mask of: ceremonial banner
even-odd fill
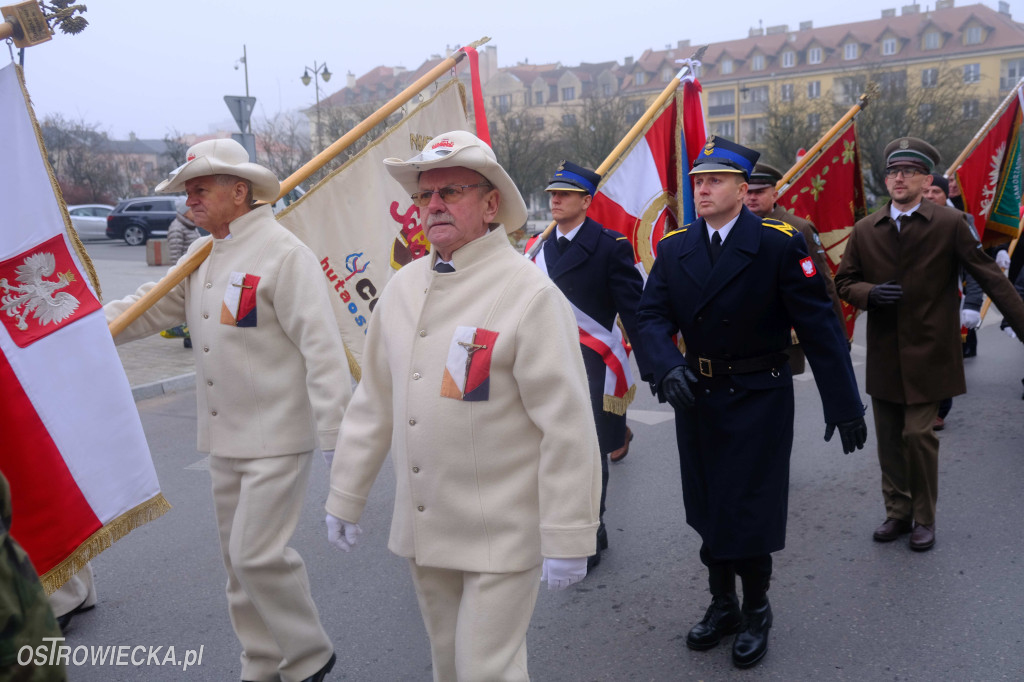
[[[991,126],[985,135],[955,171],[967,211],[974,216],[976,229],[984,244],[1004,242],[1019,235],[1019,210],[1021,203],[1021,169],[1022,157],[1020,153],[1021,104],[1019,96],[1011,99],[1008,106]]]
[[[42,145],[42,139],[15,64],[0,69],[0,137],[3,141],[0,170],[0,303],[0,469],[11,485],[13,513],[11,533],[28,553],[48,592],[56,590],[88,561],[131,530],[163,514],[171,507],[163,498],[130,389],[99,303],[91,265],[74,234]]]
[[[280,223],[295,234],[315,252],[330,286],[332,304],[345,345],[353,375],[358,379],[366,326],[378,296],[394,271],[429,252],[417,209],[404,189],[384,170],[383,159],[390,157],[406,159],[416,154],[433,137],[452,130],[468,130],[463,87],[453,79],[380,137],[277,216]]]
[[[686,174],[705,142],[706,131],[700,98],[701,86],[691,76],[687,76],[673,97],[669,99],[644,130],[604,176],[588,212],[589,216],[607,228],[618,231],[630,238],[638,268],[645,277],[653,265],[658,243],[663,235],[677,228],[680,218],[688,222],[694,219],[692,187]]]
[[[837,271],[850,234],[856,221],[866,213],[865,200],[857,140],[855,122],[851,120],[821,151],[780,193],[778,204],[786,210],[813,223],[818,230],[832,275]],[[842,306],[848,338],[852,338],[856,312],[854,307],[843,301]]]

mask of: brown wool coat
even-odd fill
[[[991,258],[982,249],[963,212],[924,201],[898,232],[890,213],[890,203],[855,224],[835,279],[840,297],[859,308],[868,310],[866,392],[875,398],[903,404],[934,402],[966,392],[960,330],[958,284],[961,266],[976,279],[1010,323],[1020,338],[1024,339],[1024,303]],[[898,304],[869,309],[868,296],[873,285],[894,281],[903,287],[903,295]]]

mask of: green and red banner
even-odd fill
[[[862,176],[854,121],[850,121],[821,151],[780,193],[778,204],[795,215],[811,222],[818,230],[832,275],[837,271],[850,234],[857,219],[865,215],[866,210]],[[848,338],[852,338],[857,309],[843,301],[842,306]]]

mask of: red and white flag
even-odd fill
[[[0,232],[0,390],[3,396],[0,419],[0,470],[10,483],[13,512],[11,533],[28,553],[48,592],[53,592],[91,559],[131,530],[163,514],[171,507],[163,498],[131,392],[91,280],[91,264],[69,236],[71,228],[56,181],[41,145],[42,139],[16,64],[0,69],[0,139],[4,140],[0,163],[0,206],[4,206],[3,228]]]
[[[645,278],[653,265],[658,242],[663,235],[694,219],[691,183],[686,175],[693,160],[705,144],[706,128],[701,101],[701,85],[691,76],[687,76],[672,98],[668,99],[644,130],[604,176],[587,215],[609,229],[619,231],[631,240],[638,269]]]

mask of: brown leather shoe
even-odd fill
[[[935,536],[934,525],[915,524],[910,540],[910,548],[915,551],[928,551],[935,543]]]
[[[887,518],[885,522],[874,531],[873,539],[878,542],[890,542],[896,540],[902,535],[910,533],[912,529],[911,521]]]
[[[633,434],[630,428],[627,425],[624,445],[620,448],[614,451],[609,454],[609,460],[615,464],[623,459],[628,455],[630,443],[633,438]]]

